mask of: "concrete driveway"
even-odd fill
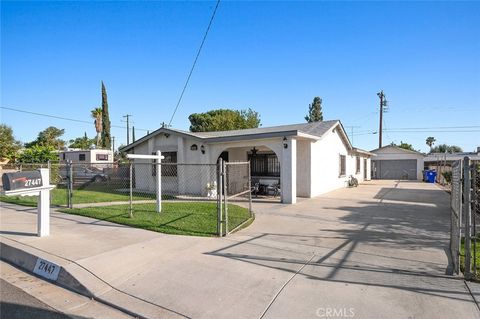
[[[202,238],[164,235],[76,216],[54,213],[52,220],[52,236],[43,239],[26,235],[34,224],[35,216],[15,207],[1,209],[1,237],[66,260],[73,265],[71,272],[87,270],[111,287],[98,292],[111,302],[125,303],[118,292],[159,308],[152,317],[173,317],[210,318],[215,317],[250,318],[480,318],[478,309],[463,281],[446,275],[449,222],[449,196],[434,185],[414,182],[373,181],[361,185],[357,188],[343,189],[312,199],[301,200],[295,205],[254,203],[257,219],[253,225],[227,238]],[[14,231],[20,223],[23,231]]]

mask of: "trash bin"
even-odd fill
[[[426,182],[429,183],[435,183],[436,178],[437,174],[437,172],[432,170],[428,170],[425,175],[426,175]]]

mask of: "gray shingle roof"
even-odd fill
[[[204,141],[205,142],[212,142],[234,140],[242,140],[242,136],[246,138],[244,139],[255,138],[270,137],[284,134],[285,135],[290,135],[305,134],[314,136],[320,138],[327,132],[334,127],[339,124],[341,125],[339,120],[331,120],[327,121],[286,125],[237,130],[208,132],[192,132],[169,128],[161,128],[122,148],[122,151],[126,151],[154,136],[162,132],[175,132],[179,134],[194,137]],[[344,138],[348,141],[346,143],[350,145],[347,137]]]
[[[188,132],[201,138],[211,138],[226,137],[248,135],[252,135],[268,133],[276,133],[290,131],[297,131],[301,133],[312,135],[320,137],[339,122],[338,120],[331,120],[327,121],[296,124],[286,125],[267,127],[262,127],[249,129],[235,130],[225,131],[203,132]]]

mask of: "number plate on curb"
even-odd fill
[[[48,279],[55,281],[57,280],[60,270],[60,266],[57,265],[51,262],[44,260],[40,258],[37,258],[37,261],[35,266],[33,270],[34,273]]]

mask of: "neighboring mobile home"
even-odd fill
[[[352,147],[343,127],[338,120],[228,131],[206,132],[190,132],[167,128],[161,128],[124,147],[119,151],[138,154],[153,154],[159,149],[165,157],[164,162],[191,164],[215,164],[221,156],[226,161],[250,161],[252,180],[279,180],[281,187],[281,199],[283,203],[295,203],[297,197],[312,197],[346,186],[350,175],[355,176],[360,182],[370,179],[370,160],[372,153]],[[188,180],[188,187],[197,189],[202,192],[210,181],[192,177],[194,173],[184,169],[170,173],[167,179],[162,177],[162,189],[167,182],[170,187],[180,187],[180,180]],[[135,175],[135,184],[137,188],[151,189],[154,185],[152,173],[137,171]]]
[[[99,164],[112,163],[114,160],[113,152],[110,150],[101,149],[81,150],[76,149],[74,150],[68,150],[62,151],[58,153],[60,161],[65,161],[70,160],[74,163]]]

